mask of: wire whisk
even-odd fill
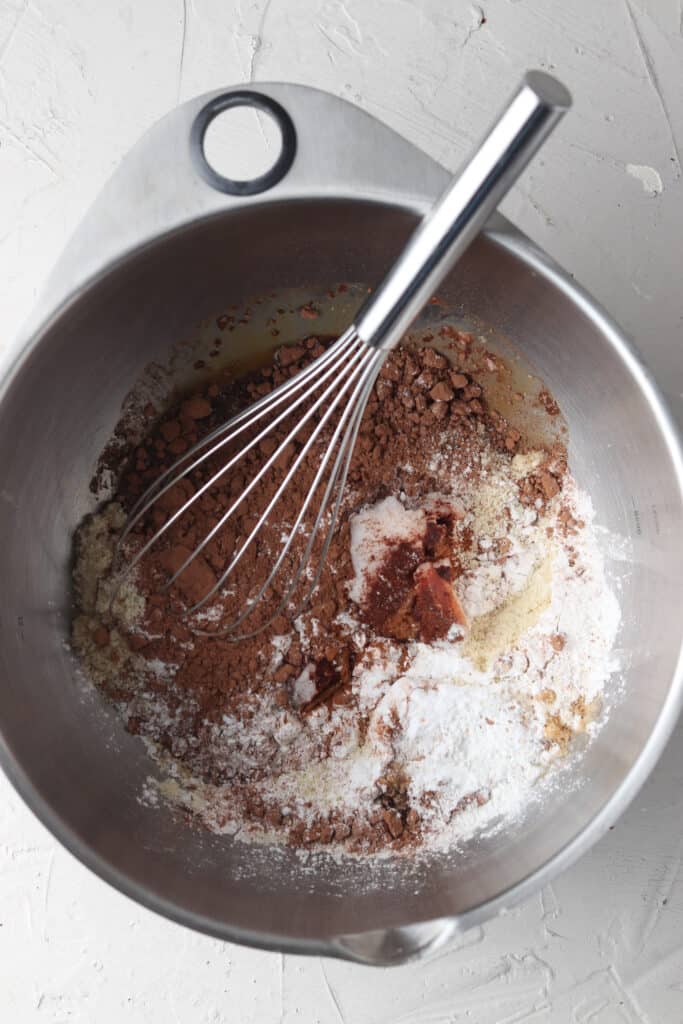
[[[221,624],[219,632],[234,640],[256,635],[286,609],[295,614],[303,608],[317,587],[338,520],[351,459],[368,399],[386,353],[395,346],[572,102],[567,90],[549,74],[528,71],[519,88],[479,146],[432,209],[417,227],[403,252],[380,286],[368,298],[347,331],[325,351],[293,377],[278,386],[200,440],[185,452],[142,495],[132,509],[118,545],[122,551],[124,542],[166,493],[210,460],[225,452],[227,460],[166,519],[123,568],[122,580],[207,492],[220,485],[221,480],[263,443],[285,429],[284,435],[240,492],[172,574],[165,585],[170,588],[190,565],[231,522],[246,500],[264,482],[300,433],[306,437],[250,532],[237,545],[214,584],[186,610],[190,617],[203,609],[224,590],[252,544],[257,543],[264,526],[276,515],[278,504],[307,459],[319,457],[316,473],[263,583],[254,594],[244,595],[243,607],[228,625]],[[288,581],[272,615],[250,632],[246,621],[261,604],[297,543],[306,540],[298,565]],[[315,573],[309,569],[316,540],[321,544]],[[295,611],[289,607],[294,594],[304,578],[304,597],[296,598]],[[325,487],[318,508],[312,507],[320,488]],[[234,452],[230,450],[241,437],[244,443]],[[299,410],[291,427],[285,422]]]

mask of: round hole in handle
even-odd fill
[[[296,134],[292,120],[283,107],[272,98],[252,90],[240,90],[215,97],[204,106],[196,116],[191,129],[191,152],[197,169],[206,182],[216,189],[228,194],[244,196],[257,194],[268,190],[278,183],[290,169],[296,153]],[[230,119],[233,125],[220,125],[220,121],[228,121],[218,116],[232,111],[243,113],[253,112],[267,115],[267,123],[278,130],[279,154],[273,162],[268,153],[268,135],[265,130],[261,141],[265,143],[266,171],[249,178],[235,178],[226,172],[244,174],[244,164],[240,150],[248,131],[244,116]],[[217,129],[216,139],[212,140],[209,134],[212,125]],[[221,126],[229,129],[227,145],[224,136]],[[260,131],[257,121],[253,118],[253,131]]]

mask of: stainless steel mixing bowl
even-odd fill
[[[32,809],[65,845],[102,877],[142,903],[184,924],[226,939],[275,949],[338,955],[373,963],[394,963],[425,952],[533,892],[595,842],[623,810],[653,766],[674,724],[681,701],[682,462],[676,431],[647,372],[617,326],[549,258],[498,215],[442,289],[452,308],[508,335],[552,387],[570,423],[572,467],[581,485],[591,492],[601,524],[630,540],[632,552],[620,595],[623,612],[622,648],[627,658],[621,698],[580,765],[582,786],[561,790],[530,812],[523,826],[469,844],[454,854],[417,862],[323,862],[312,872],[292,851],[250,846],[183,827],[169,808],[145,806],[138,798],[151,765],[141,741],[125,733],[115,712],[77,679],[69,649],[71,532],[92,503],[87,487],[97,458],[117,420],[123,397],[147,362],[166,357],[169,344],[202,315],[272,287],[324,286],[344,279],[377,281],[450,176],[444,169],[367,114],[327,94],[291,85],[261,85],[257,92],[282,106],[272,108],[284,127],[285,149],[275,172],[253,188],[235,187],[208,171],[201,154],[202,130],[219,108],[233,101],[233,89],[195,99],[163,119],[135,146],[70,243],[23,338],[3,354],[0,401],[0,754],[5,770]]]

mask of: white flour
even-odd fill
[[[426,847],[443,850],[492,823],[518,818],[547,781],[578,733],[593,734],[599,725],[600,700],[611,673],[618,667],[611,654],[621,615],[617,600],[607,585],[590,503],[568,476],[562,494],[541,514],[520,503],[515,478],[534,466],[534,457],[524,456],[514,466],[492,457],[484,485],[461,486],[451,497],[480,538],[456,587],[471,625],[465,636],[457,628],[447,639],[430,643],[367,642],[352,679],[360,712],[369,716],[366,734],[359,727],[358,716],[345,708],[319,708],[306,717],[266,708],[249,734],[253,750],[272,743],[273,757],[283,758],[284,770],[266,780],[263,794],[279,802],[283,815],[294,814],[305,822],[334,809],[360,810],[376,806],[378,781],[391,765],[399,765],[406,776],[411,805],[420,806]],[[350,589],[355,601],[362,601],[369,574],[376,570],[383,552],[399,539],[409,541],[424,522],[424,508],[406,508],[405,499],[391,497],[357,515],[351,531],[355,577]],[[189,804],[215,826],[232,831],[229,784],[218,790],[195,787],[189,798],[174,786],[173,797]],[[235,755],[244,727],[228,717],[213,739],[228,761]],[[293,686],[296,703],[309,700],[314,689],[307,667]],[[352,610],[336,620],[362,644],[366,634]],[[562,507],[585,525],[564,537],[558,515]],[[271,669],[277,670],[290,641],[279,636],[272,643]],[[322,760],[314,754],[322,736],[329,739],[329,756]],[[501,522],[507,551],[500,557]]]
[[[570,539],[574,552],[568,552],[565,544],[542,540],[544,523],[529,524],[527,511],[519,507],[519,524],[508,535],[514,541],[508,560],[502,565],[480,558],[472,568],[463,590],[463,605],[474,626],[466,640],[412,645],[408,667],[390,689],[382,682],[392,674],[391,659],[360,673],[357,682],[365,705],[373,708],[371,724],[372,741],[382,748],[381,726],[393,718],[394,734],[385,756],[403,764],[410,779],[410,799],[424,805],[424,794],[434,794],[424,814],[435,828],[432,844],[444,847],[498,817],[508,819],[522,813],[538,780],[548,773],[575,733],[595,731],[600,698],[611,672],[618,667],[611,654],[620,619],[618,601],[606,585],[603,563],[592,527],[590,501],[568,481],[564,490],[586,526]],[[488,615],[480,642],[477,629],[481,615]]]

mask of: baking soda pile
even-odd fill
[[[429,347],[392,353],[376,385],[354,456],[338,534],[312,605],[292,623],[281,615],[265,634],[241,644],[196,634],[178,612],[215,580],[254,510],[247,507],[244,522],[164,597],[160,583],[235,492],[233,483],[169,535],[147,565],[123,586],[111,609],[113,551],[127,510],[150,480],[227,414],[299,370],[321,347],[317,339],[281,350],[273,365],[243,380],[218,382],[154,424],[122,469],[118,498],[82,526],[78,540],[75,579],[78,609],[72,641],[86,672],[118,706],[129,729],[147,739],[167,770],[159,792],[197,815],[210,829],[312,848],[322,845],[358,854],[419,848],[443,849],[483,828],[519,817],[573,747],[577,734],[591,734],[598,726],[605,686],[615,667],[612,652],[620,617],[617,600],[607,585],[589,498],[577,489],[561,446],[536,450],[488,405],[479,380],[497,373],[496,361],[468,336],[449,330],[440,340],[446,356]],[[295,492],[246,573],[244,586],[257,584],[301,500]],[[216,627],[245,597],[225,592],[204,617],[204,628]],[[177,507],[172,501],[140,530],[139,544]]]

